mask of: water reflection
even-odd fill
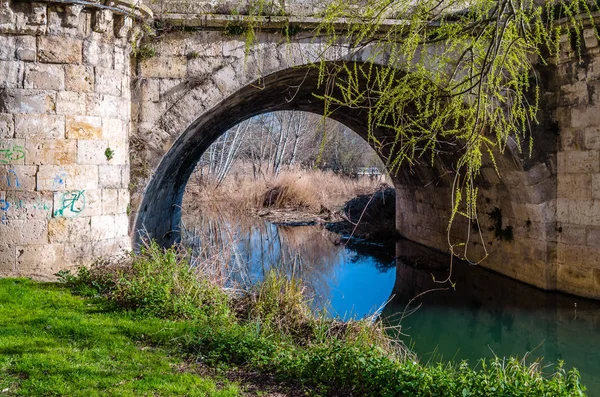
[[[543,356],[545,364],[554,364],[564,359],[568,367],[577,367],[591,395],[600,395],[600,350],[596,347],[600,339],[600,302],[593,301],[557,293],[547,293],[476,266],[458,263],[453,268],[452,281],[456,283],[456,289],[423,293],[441,287],[432,280],[447,277],[448,256],[407,241],[398,242],[394,248],[369,244],[345,243],[343,239],[318,227],[307,226],[293,227],[276,226],[259,220],[197,218],[186,222],[189,227],[188,241],[200,257],[220,257],[227,266],[223,274],[233,274],[236,283],[247,286],[262,278],[269,269],[276,268],[303,279],[314,297],[314,307],[319,308],[328,307],[330,315],[347,318],[368,316],[389,300],[382,314],[394,325],[400,324],[406,343],[412,347],[422,362],[444,360],[468,360],[473,363],[481,357],[523,356],[532,351],[529,360]]]

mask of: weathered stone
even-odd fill
[[[24,88],[28,88],[60,91],[65,89],[64,69],[63,65],[49,64],[26,64],[25,71]]]
[[[22,63],[15,61],[0,61],[0,76],[2,76],[2,80],[0,80],[0,89],[5,88],[18,88],[22,87],[23,76],[23,72]]]
[[[592,177],[592,198],[598,200],[600,200],[600,174],[593,174]]]
[[[558,176],[558,191],[557,189],[558,198],[577,199],[592,199],[592,178],[591,174],[567,174]]]
[[[103,164],[107,164],[108,160],[107,151],[110,147],[109,141],[101,140],[78,140],[77,163],[80,164],[91,164],[96,165]]]
[[[64,26],[70,28],[75,28],[79,26],[79,21],[81,12],[85,6],[76,4],[75,4],[65,6]]]
[[[32,166],[18,165],[11,165],[8,167],[0,167],[0,190],[9,191],[17,190],[22,191],[31,191],[35,190],[36,167]]]
[[[71,166],[39,165],[36,177],[36,191],[51,191],[66,190],[66,182],[71,172]]]
[[[89,244],[91,236],[91,226],[90,224],[91,218],[82,216],[78,218],[65,218],[63,217],[50,219],[48,223],[48,235],[50,243],[61,243],[76,242],[85,244]]]
[[[93,238],[101,240],[114,238],[116,235],[115,223],[115,219],[114,215],[102,215],[100,216],[95,216],[91,218],[91,231]]]
[[[27,153],[26,160],[26,164],[35,165],[66,165],[75,164],[77,160],[77,140],[38,139],[28,139],[26,142],[26,149]]]
[[[0,246],[0,277],[8,277],[13,276],[16,272],[16,248],[12,247]]]
[[[186,77],[187,73],[187,59],[183,56],[179,56],[177,57],[170,57],[166,58],[160,57],[154,57],[141,61],[139,65],[141,77],[150,78],[169,78],[182,79]]]
[[[94,190],[98,188],[98,167],[94,165],[85,165],[79,164],[72,168],[69,174],[69,177],[66,182],[66,187],[69,189],[84,190],[88,191],[90,190]]]
[[[14,60],[15,40],[14,36],[0,36],[0,60]]]
[[[78,65],[66,65],[65,68],[66,75],[65,80],[65,84],[66,90],[70,91],[81,92],[92,92],[94,88],[94,78],[93,67]]]
[[[122,166],[114,165],[100,165],[98,169],[99,177],[99,188],[105,188],[116,189],[121,187],[121,182]]]
[[[40,36],[38,39],[38,58],[40,62],[49,63],[59,63],[78,64],[82,62],[82,41],[80,40],[67,37],[49,36]]]
[[[594,48],[598,46],[598,40],[596,30],[593,28],[589,29],[585,29],[583,32],[583,36],[585,45],[588,49]]]
[[[114,15],[114,33],[115,37],[122,38],[127,37],[133,26],[133,22],[131,17],[123,15]]]
[[[100,139],[102,136],[102,120],[100,117],[88,116],[67,116],[66,121],[66,137],[70,139]]]
[[[558,168],[558,173],[596,173],[600,172],[600,152],[596,151],[569,151],[567,152],[562,152],[557,154]]]
[[[0,90],[0,113],[10,113],[14,114],[21,113],[45,113],[50,112],[55,108],[56,94],[51,91],[27,90],[7,89],[3,91]]]
[[[121,84],[122,84],[122,76],[111,69],[107,69],[96,67],[95,70],[95,92],[101,94],[106,94],[116,96],[121,96],[123,92]]]
[[[15,117],[15,138],[52,138],[57,139],[65,137],[65,117],[58,115],[21,115],[17,114]]]
[[[31,36],[17,36],[15,39],[15,54],[17,59],[24,61],[36,61],[37,57],[37,49],[36,38]]]
[[[92,25],[95,32],[101,33],[105,33],[111,31],[113,20],[113,13],[109,10],[95,10],[93,13],[93,20]]]
[[[101,94],[88,94],[87,99],[87,104],[88,114],[92,116],[99,116],[107,118],[119,118],[123,120],[129,120],[129,104],[119,97]]]
[[[113,68],[114,60],[114,46],[108,43],[100,43],[95,40],[86,40],[83,45],[83,62],[87,65],[96,66],[106,68]]]
[[[28,245],[17,247],[17,254],[16,265],[17,271],[23,274],[31,274],[36,276],[36,278],[53,279],[53,275],[65,265],[64,252],[64,246],[61,244],[46,244],[42,245]]]
[[[15,247],[19,245],[42,244],[47,244],[47,220],[43,219],[29,219],[27,220],[12,220],[5,222],[0,222],[0,241],[2,241],[4,245]]]
[[[87,97],[85,93],[74,92],[70,91],[62,91],[57,94],[56,101],[56,113],[64,115],[85,115],[87,112],[86,104],[87,106]]]
[[[14,125],[13,116],[10,114],[0,114],[0,139],[13,138],[14,136]]]
[[[7,212],[7,219],[11,220],[16,219],[22,220],[31,219],[49,219],[52,215],[52,207],[53,205],[52,194],[48,192],[22,191],[12,191],[6,193],[6,201],[10,203],[11,206]]]
[[[107,188],[102,190],[102,215],[113,215],[118,213],[118,207],[119,209],[118,200],[118,189],[109,189]]]

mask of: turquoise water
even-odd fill
[[[214,250],[205,254],[228,255],[231,265],[230,270],[239,284],[246,286],[260,279],[272,267],[303,278],[312,294],[316,308],[327,307],[329,315],[344,318],[361,318],[380,310],[383,319],[401,328],[402,338],[417,354],[421,362],[456,361],[467,360],[474,364],[479,358],[512,356],[525,357],[528,363],[542,357],[548,371],[560,360],[564,360],[568,368],[577,367],[591,396],[600,396],[600,303],[562,294],[545,292],[479,267],[458,263],[450,276],[456,289],[438,290],[448,286],[434,283],[432,275],[438,280],[448,277],[447,256],[407,241],[391,246],[355,243],[347,244],[336,235],[314,226],[284,227],[257,220],[240,223],[220,220],[196,222],[197,233],[191,244],[204,247],[203,241],[214,244]]]

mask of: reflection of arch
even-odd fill
[[[166,246],[176,240],[181,214],[180,207],[186,183],[201,155],[219,136],[241,121],[262,113],[283,110],[296,110],[322,114],[324,110],[324,103],[315,97],[315,93],[324,92],[317,85],[319,70],[314,67],[307,66],[288,69],[271,74],[259,82],[245,86],[194,121],[177,140],[162,159],[147,188],[136,219],[135,230],[142,231]],[[357,132],[362,138],[367,139],[367,112],[359,109],[345,109],[334,113],[330,117]],[[381,141],[385,141],[385,131],[374,131]]]

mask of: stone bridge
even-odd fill
[[[247,10],[244,2],[165,0],[142,6],[140,1],[40,1],[0,0],[0,275],[51,278],[56,271],[89,262],[96,256],[113,256],[131,248],[142,232],[166,245],[177,240],[182,194],[195,164],[207,147],[230,127],[257,114],[278,110],[301,110],[322,114],[324,105],[311,94],[318,91],[315,70],[307,66],[319,58],[325,45],[310,33],[322,2],[299,0],[269,5],[274,16],[266,19],[254,45],[246,51],[246,40],[230,30]],[[448,234],[452,179],[448,159],[441,159],[434,166],[420,165],[408,168],[393,176],[397,194],[397,229],[404,237],[446,252],[450,243],[466,241],[470,258],[479,259],[489,252],[483,266],[535,286],[600,299],[600,110],[600,47],[592,28],[585,32],[582,62],[576,57],[569,41],[563,40],[560,62],[537,70],[543,82],[543,109],[540,125],[534,128],[534,153],[530,159],[511,149],[498,159],[499,177],[490,163],[485,166],[479,182],[483,244],[470,233],[467,222],[456,222]],[[344,109],[331,115],[365,139],[367,135],[365,114]],[[150,16],[161,19],[155,36],[144,45],[138,41]],[[327,49],[327,60],[361,62],[360,53],[349,59],[343,46]],[[291,22],[299,30],[289,41],[280,31]],[[387,132],[376,131],[383,140]]]

